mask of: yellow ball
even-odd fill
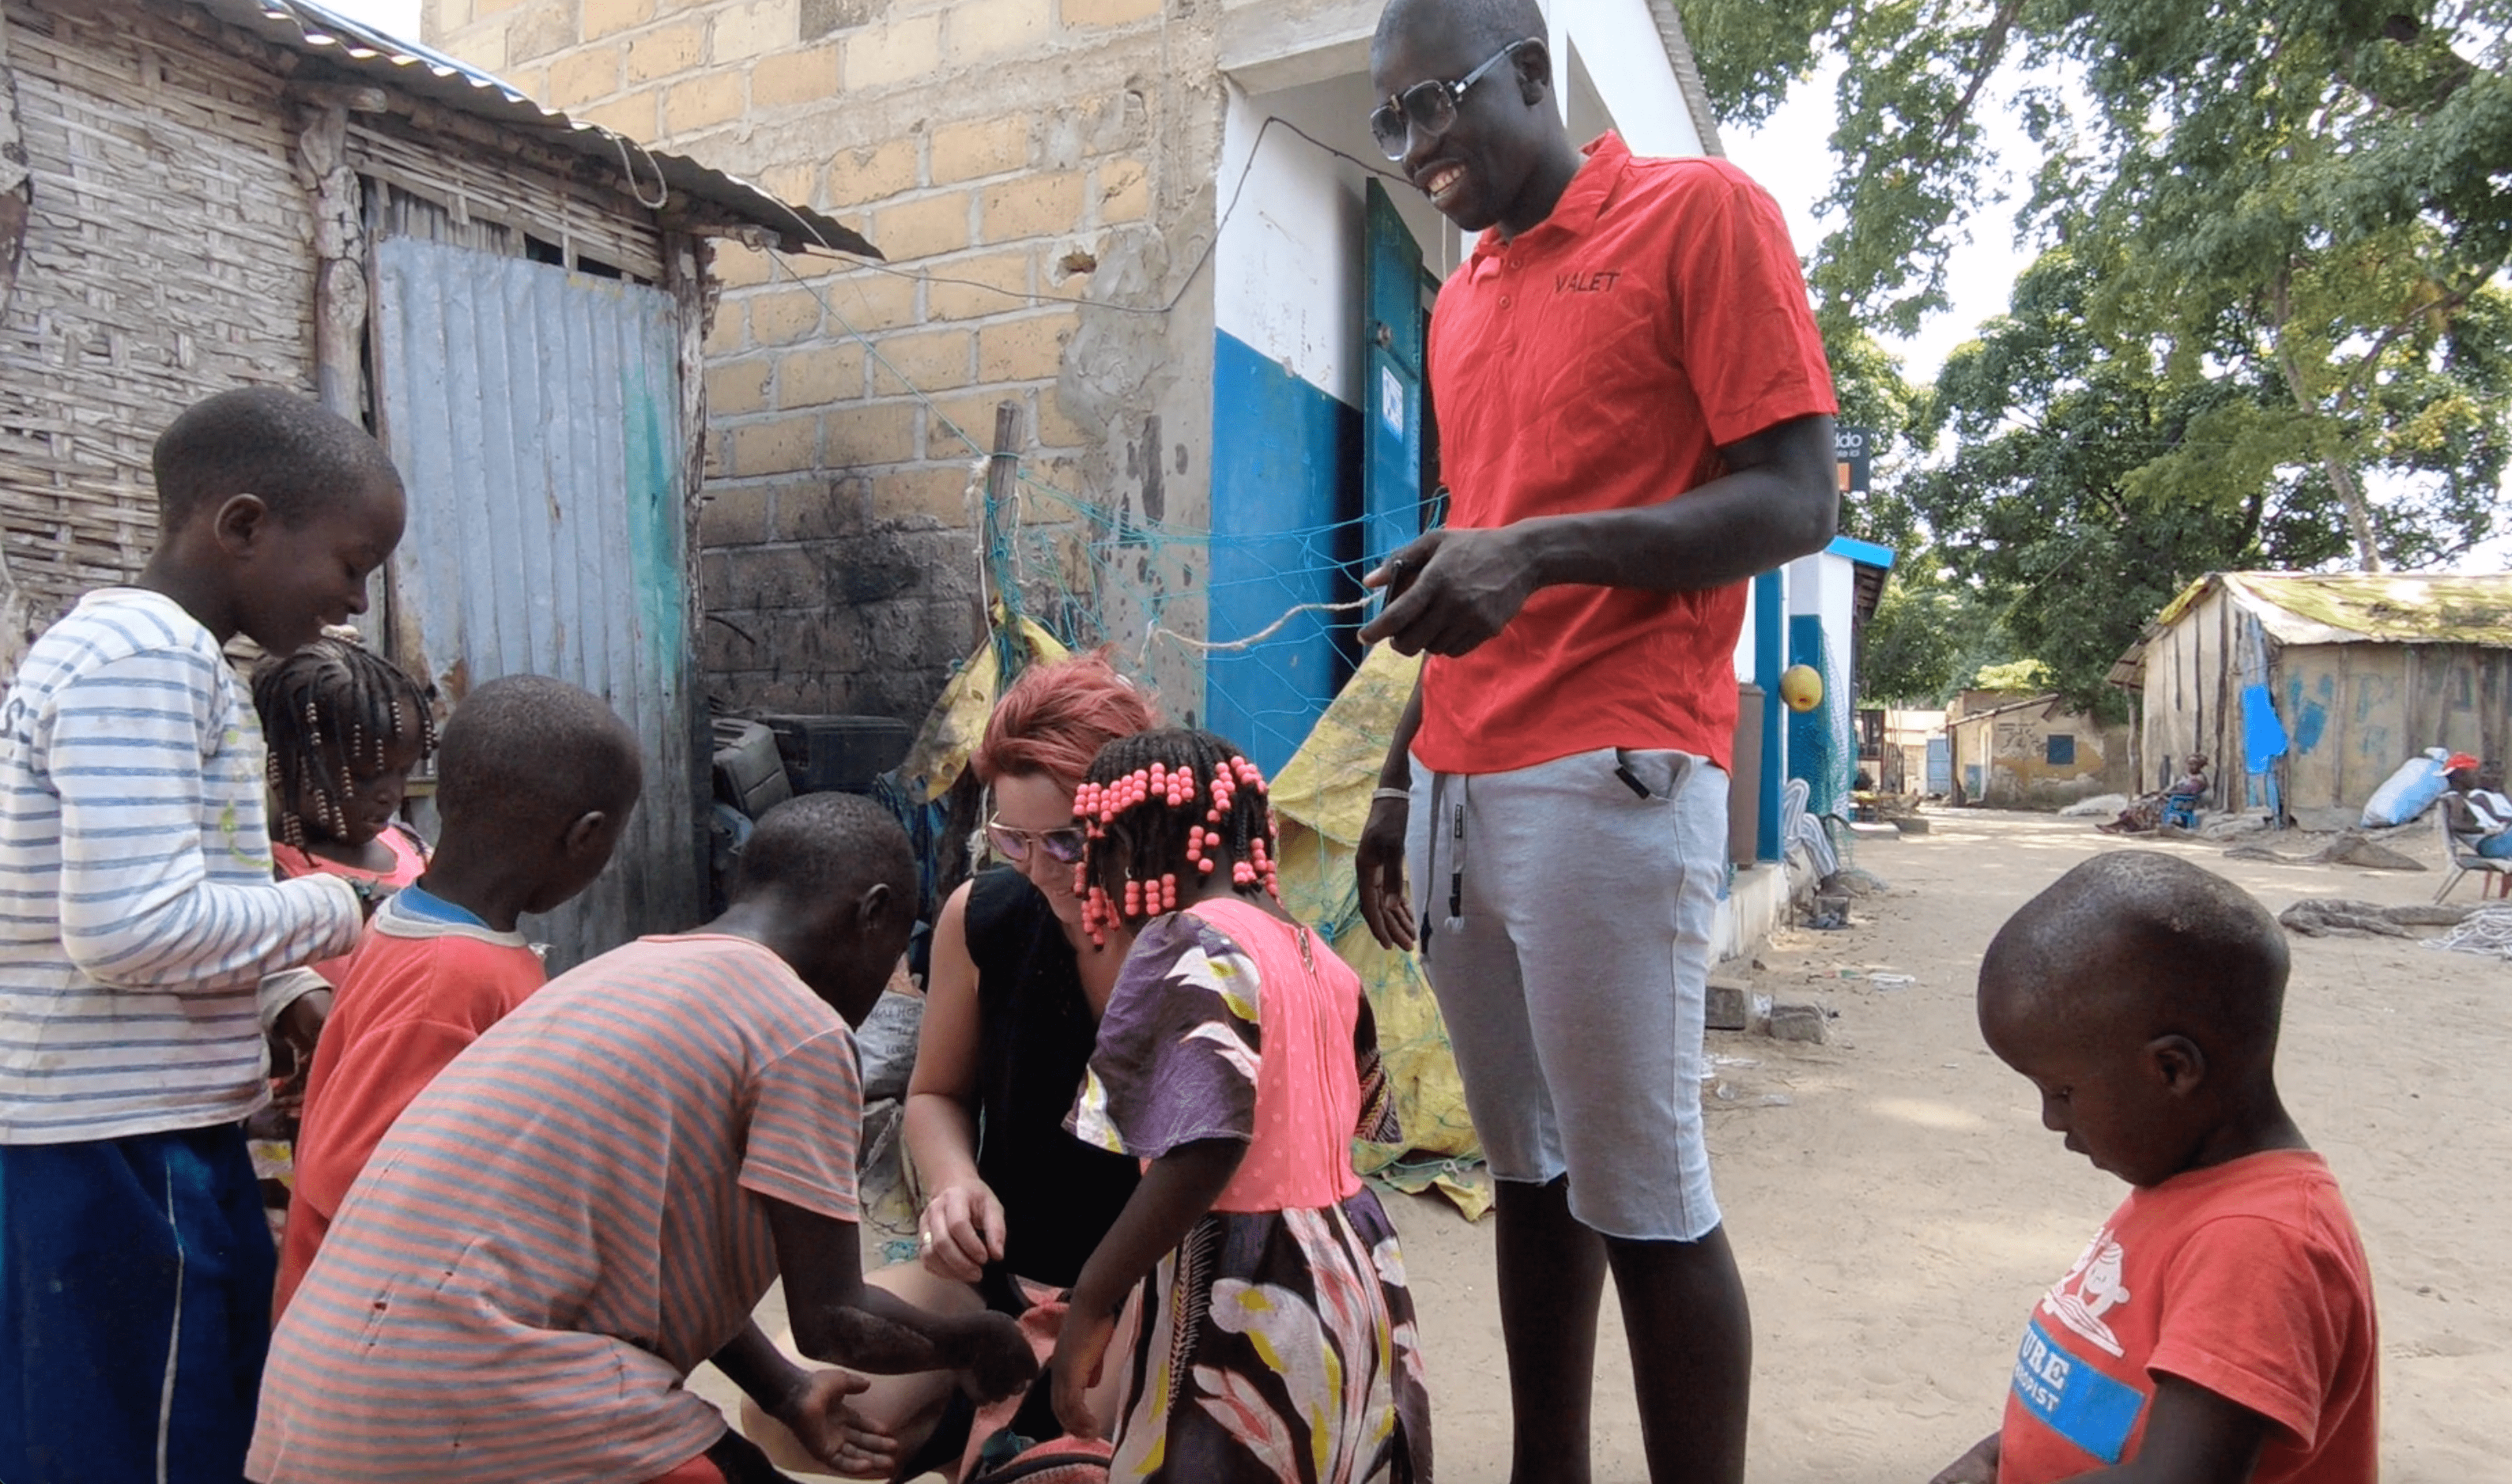
[[[1802,713],[1812,711],[1822,704],[1824,697],[1824,682],[1820,672],[1810,665],[1798,664],[1788,668],[1780,679],[1780,694],[1785,704],[1791,710]]]

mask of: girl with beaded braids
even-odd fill
[[[357,644],[353,632],[338,629],[287,655],[265,659],[254,674],[253,695],[265,739],[273,860],[280,879],[322,874],[343,877],[371,901],[418,879],[428,865],[425,843],[395,816],[405,798],[408,774],[435,749],[435,720],[427,691],[406,672]],[[248,1143],[275,1236],[281,1235],[294,1179],[294,1149],[310,1062],[273,1048],[273,1100],[248,1122]],[[306,966],[332,987],[341,984],[355,951]]]
[[[1258,1484],[1429,1480],[1433,1475],[1424,1362],[1393,1228],[1352,1165],[1351,1140],[1398,1141],[1366,1000],[1355,973],[1276,901],[1274,832],[1265,777],[1227,742],[1205,731],[1165,729],[1116,740],[1098,754],[1075,801],[1086,837],[1076,881],[1092,934],[1132,937],[1069,1126],[1083,1142],[1147,1162],[1136,1191],[1074,1285],[1052,1366],[1055,1412],[1073,1436],[1113,1436],[1112,1476]],[[1119,1356],[1121,1400],[1114,1419],[1096,1413],[1088,1389],[1105,1370],[1119,1309],[1139,1286],[1142,1313],[1130,1355]]]
[[[287,656],[265,662],[255,675],[254,697],[268,747],[268,778],[273,803],[274,851],[283,879],[322,872],[396,887],[417,879],[426,864],[424,842],[395,818],[406,794],[408,774],[435,751],[435,720],[427,691],[404,670],[349,640],[327,636]]]

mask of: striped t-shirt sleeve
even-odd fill
[[[836,1221],[856,1222],[860,1215],[855,1174],[856,1147],[861,1118],[860,1079],[852,1039],[842,1028],[806,1038],[761,1071],[738,1185],[747,1191]]]
[[[65,954],[91,980],[126,988],[177,990],[194,985],[227,985],[238,975],[287,966],[337,951],[353,940],[361,918],[355,895],[338,879],[316,877],[279,883],[249,870],[265,846],[257,821],[203,819],[205,756],[218,739],[210,730],[223,723],[206,709],[224,683],[205,654],[157,646],[85,670],[53,694],[40,740],[42,768],[59,799],[59,924]]]

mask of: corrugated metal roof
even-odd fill
[[[2512,574],[2219,572],[2195,580],[2166,605],[2136,644],[2114,665],[2109,677],[2114,684],[2138,684],[2144,645],[2219,588],[2282,644],[2395,643],[2400,644],[2465,644],[2512,647]]]
[[[777,234],[787,252],[816,245],[876,260],[883,255],[864,237],[822,213],[784,202],[758,187],[682,155],[652,150],[632,138],[549,109],[489,72],[420,45],[405,41],[306,0],[193,0],[204,12],[276,46],[325,62],[347,76],[410,94],[586,156],[608,161],[621,171],[621,188],[654,210],[668,210],[673,195],[704,202],[731,218]],[[657,179],[667,193],[660,208],[642,199]]]
[[[2158,616],[2155,629],[2166,628],[2215,585],[2219,585],[2279,641],[2293,644],[2360,642],[2474,644],[2512,646],[2512,574],[2226,572],[2210,574],[2179,594]]]

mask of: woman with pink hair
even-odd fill
[[[1086,1146],[1064,1129],[1131,935],[1091,940],[1074,885],[1083,839],[1074,815],[1074,795],[1102,746],[1160,724],[1149,700],[1099,654],[1083,654],[1027,670],[999,700],[970,762],[993,796],[985,832],[998,864],[952,893],[935,922],[925,1006],[905,1115],[905,1141],[928,1198],[919,1221],[919,1259],[873,1272],[868,1280],[933,1313],[968,1313],[988,1308],[1017,1315],[1070,1285],[1130,1197],[1140,1176],[1136,1160]],[[902,1479],[936,1466],[955,1474],[974,1415],[951,1373],[876,1378],[854,1406],[863,1419],[897,1441]],[[1043,1386],[1011,1424],[1025,1438],[1050,1437],[1061,1431]],[[778,1439],[769,1446],[781,1465],[800,1470],[811,1465]],[[745,1430],[773,1439],[774,1427],[745,1411]]]

